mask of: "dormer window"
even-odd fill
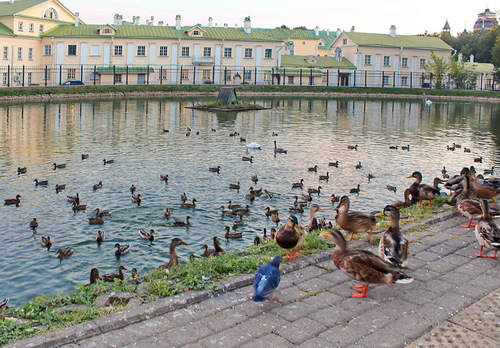
[[[197,30],[194,30],[192,33],[193,36],[199,36],[200,34],[201,33]]]
[[[114,35],[116,31],[116,28],[112,26],[108,25],[105,25],[97,29],[99,35]]]
[[[44,18],[53,19],[57,20],[59,16],[58,17],[58,13],[55,8],[49,7],[45,12],[43,16]]]
[[[204,37],[203,36],[205,31],[198,25],[196,25],[185,32],[190,36]]]
[[[111,34],[112,32],[113,31],[109,28],[104,28],[102,33],[105,34]]]

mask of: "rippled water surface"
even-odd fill
[[[243,216],[243,239],[222,242],[225,250],[239,250],[251,245],[255,236],[276,225],[265,217],[264,211],[267,206],[280,209],[280,219],[285,220],[294,196],[303,194],[306,188],[322,186],[321,194],[313,199],[325,210],[317,215],[334,219],[330,194],[343,195],[360,183],[360,196],[351,195],[351,209],[368,212],[381,209],[385,205],[401,198],[401,193],[413,180],[405,178],[415,170],[421,170],[427,183],[437,176],[444,165],[452,174],[473,163],[481,170],[499,165],[500,108],[494,104],[436,102],[429,108],[417,101],[281,98],[258,99],[254,101],[271,109],[254,112],[226,113],[209,113],[184,108],[201,100],[159,100],[149,99],[0,105],[0,199],[13,198],[19,193],[22,197],[20,206],[0,206],[0,298],[10,297],[13,304],[17,305],[39,294],[50,294],[74,289],[78,283],[87,283],[90,269],[97,266],[103,273],[115,272],[121,263],[129,269],[136,267],[141,274],[167,261],[170,239],[180,237],[191,245],[177,248],[183,262],[191,254],[199,255],[203,244],[209,244],[212,236],[223,236],[225,226],[232,226],[234,218],[222,217],[219,207],[230,201],[250,206],[251,212]],[[264,188],[275,194],[275,198],[258,197],[252,204],[243,197],[251,186]],[[89,225],[88,219],[96,208],[113,212],[102,226]],[[87,211],[73,212],[66,196],[80,194],[82,204],[88,204]],[[117,260],[112,246],[116,243],[131,243],[131,252]],[[139,238],[138,230],[154,228],[158,233],[154,244]],[[54,255],[58,249],[66,246],[76,249],[73,256],[60,262]],[[196,209],[182,209],[180,195],[184,191],[190,199],[197,198]],[[141,206],[132,203],[129,188],[133,183],[142,197]],[[446,145],[455,142],[472,149],[471,153],[446,150]],[[54,244],[49,252],[39,244],[40,237],[50,235]],[[173,220],[184,220],[188,215],[192,217],[190,227],[172,227]],[[95,238],[98,229],[105,230],[108,240],[98,247]],[[289,153],[274,155],[274,140]],[[390,150],[389,145],[409,145],[411,151]],[[260,143],[263,150],[247,150],[245,143]],[[28,226],[33,217],[40,223],[35,234]],[[291,188],[291,183],[304,179],[304,190]],[[49,180],[49,186],[35,186],[34,179]],[[228,184],[240,181],[241,191],[230,190]],[[328,182],[318,180],[318,175],[328,172],[331,177]],[[398,186],[398,193],[386,191],[386,184]],[[164,218],[163,213],[166,207],[172,210],[172,219]],[[67,189],[57,194],[55,184],[65,184]],[[53,163],[67,163],[66,168],[54,170]],[[17,175],[17,168],[28,166],[28,173]],[[171,177],[167,184],[159,180],[159,176],[167,174]],[[222,167],[219,174],[207,170],[218,165]],[[246,142],[228,135],[237,131]],[[253,163],[242,161],[242,156],[253,156]],[[103,187],[95,192],[92,185],[103,182]],[[472,158],[483,156],[483,163],[474,163]],[[114,164],[103,165],[103,159],[114,159]],[[258,174],[259,181],[255,185],[249,178]],[[298,216],[303,223],[308,222],[306,213]],[[341,163],[338,168],[327,166],[337,160]],[[308,172],[308,167],[319,166],[318,172]],[[81,153],[89,153],[89,159],[81,160]],[[370,173],[376,177],[368,183],[366,176]],[[356,144],[357,150],[348,150],[346,146]],[[361,169],[354,168],[359,161],[363,164]]]

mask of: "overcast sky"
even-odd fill
[[[296,0],[194,0],[189,1],[151,0],[61,0],[71,11],[80,13],[80,17],[86,24],[99,24],[112,23],[114,14],[118,13],[123,15],[124,20],[132,21],[132,16],[140,16],[142,24],[153,15],[156,23],[163,20],[165,24],[174,25],[176,14],[182,15],[182,25],[207,24],[209,16],[220,26],[227,22],[231,26],[242,26],[245,16],[251,16],[252,27],[273,28],[284,24],[289,27],[304,26],[311,29],[317,26],[322,30],[350,29],[354,25],[357,32],[388,33],[391,25],[396,25],[398,34],[420,34],[426,31],[432,33],[441,31],[446,19],[450,23],[452,34],[463,31],[464,27],[471,31],[478,14],[488,6],[486,2],[437,0],[318,0],[314,1]],[[500,10],[500,1],[490,1],[490,11]]]

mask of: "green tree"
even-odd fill
[[[456,87],[457,88],[464,89],[468,83],[473,83],[475,79],[475,76],[470,65],[465,64],[465,62],[461,61],[452,60],[449,66],[450,76]]]
[[[437,57],[433,50],[431,53],[431,60],[426,64],[425,69],[428,74],[431,74],[434,84],[435,89],[443,89],[443,80],[445,76],[449,71],[450,65],[447,59],[441,57]]]
[[[498,36],[495,44],[492,50],[492,63],[498,68],[500,68],[500,36]]]

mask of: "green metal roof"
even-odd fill
[[[312,75],[313,77],[322,76],[326,74],[321,71],[316,69],[311,69],[303,68],[305,69],[284,68],[278,68],[280,69],[275,69],[275,72],[282,75],[289,76],[300,76],[307,77]]]
[[[358,32],[344,32],[344,34],[358,46],[383,47],[388,47],[424,49],[452,51],[454,49],[451,47],[438,37],[409,35],[397,35],[395,38],[387,34],[357,33]]]
[[[8,1],[6,1],[0,2],[0,16],[11,16],[37,5],[47,1],[48,0],[17,0],[12,4]]]
[[[8,27],[2,23],[0,23],[0,35],[7,36],[15,36],[12,30]]]
[[[252,30],[250,34],[246,34],[242,28],[204,27],[203,26],[204,33],[203,37],[197,36],[190,36],[185,32],[193,27],[191,26],[185,26],[178,30],[173,26],[127,25],[115,25],[117,30],[113,37],[118,38],[167,38],[189,40],[224,40],[247,41],[267,41],[280,42],[281,40],[264,30]],[[50,30],[44,33],[43,36],[54,37],[101,37],[99,36],[109,37],[109,35],[99,35],[97,29],[104,25],[101,24],[97,25],[80,25],[76,27],[73,25],[61,25]]]
[[[446,20],[446,22],[443,28],[444,29],[448,29],[448,30],[452,28],[450,26],[448,20]]]
[[[343,57],[341,61],[338,61],[335,57],[313,56],[318,63],[310,63],[309,61],[312,56],[310,55],[283,55],[281,58],[281,67],[307,68],[315,68],[322,69],[326,68],[345,69],[357,69],[347,58]]]
[[[262,32],[266,34],[273,37],[279,41],[284,41],[289,39],[304,40],[317,40],[320,39],[308,30],[304,30],[298,29],[295,30],[291,29],[276,28],[272,29],[258,28],[252,28],[252,33],[253,31]]]
[[[495,72],[495,68],[493,64],[487,63],[486,63],[464,62],[466,66],[471,68],[472,72],[478,74],[494,74]]]
[[[308,30],[308,32],[324,42],[324,46],[327,48],[332,44],[337,37],[337,32],[335,31],[330,31],[322,30],[318,31],[318,35],[316,36],[314,30]]]
[[[117,67],[110,66],[106,67],[97,67],[96,69],[98,73],[103,74],[111,74],[115,73],[119,74],[123,74],[127,73],[127,67]],[[148,67],[128,67],[128,74],[147,73],[148,71]],[[152,67],[149,67],[149,72],[153,74],[154,70]]]

